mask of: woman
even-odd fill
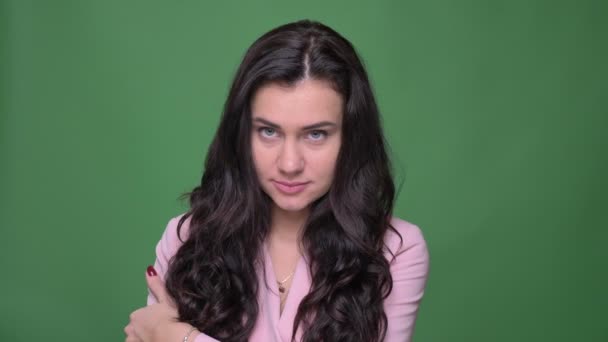
[[[237,72],[225,104],[221,122],[208,152],[201,184],[189,194],[190,210],[170,221],[156,249],[157,260],[146,276],[150,289],[147,306],[131,314],[131,322],[125,329],[128,341],[366,341],[410,341],[427,277],[429,259],[425,242],[418,227],[392,215],[394,187],[377,107],[367,75],[352,45],[332,29],[317,22],[301,21],[278,27],[260,37],[248,50]]]

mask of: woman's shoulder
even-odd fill
[[[390,269],[392,281],[392,290],[384,302],[385,310],[388,320],[386,341],[410,341],[413,333],[419,306],[425,291],[430,267],[429,253],[425,239],[419,226],[398,217],[392,217],[390,222],[395,231],[388,229],[386,237],[386,244],[394,255],[386,251],[385,256],[390,263]],[[401,235],[401,240],[398,235]]]
[[[154,268],[161,279],[164,281],[171,260],[175,255],[179,248],[187,238],[189,231],[190,218],[189,217],[185,220],[180,229],[180,234],[178,237],[178,224],[185,214],[184,213],[177,216],[173,217],[168,221],[160,239],[156,245],[155,251],[156,253],[156,259],[154,264]],[[149,289],[147,301],[148,305],[158,302]]]
[[[387,248],[386,253],[387,258],[397,257],[403,253],[419,259],[428,259],[428,251],[427,244],[422,231],[418,225],[396,216],[392,216],[390,222],[393,229],[389,228],[386,232],[384,240]],[[161,238],[157,246],[157,250],[168,257],[172,256],[189,236],[191,216],[184,218],[187,213],[182,213],[169,219]],[[178,234],[178,225],[183,219],[183,222]]]
[[[394,252],[409,248],[415,245],[426,244],[425,238],[421,229],[418,225],[396,216],[391,216],[390,224],[394,229],[388,229],[385,236],[385,244]],[[170,218],[163,233],[162,239],[168,244],[173,245],[178,245],[187,239],[190,229],[191,216],[188,216],[183,222],[178,235],[178,225],[187,213],[185,212]],[[400,242],[404,245],[399,247]]]
[[[403,253],[409,254],[410,256],[424,259],[428,259],[428,250],[426,241],[423,233],[421,229],[418,225],[396,216],[392,216],[390,222],[393,229],[388,229],[385,236],[385,244],[388,249],[387,256],[395,255],[395,258]]]
[[[183,218],[184,221],[180,229],[180,233],[185,239],[189,233],[190,229],[191,215],[189,215],[184,220],[184,218],[187,214],[187,212],[184,212],[176,216],[170,218],[167,224],[166,230],[170,231],[173,235],[177,235],[177,228],[179,223]]]
[[[175,253],[187,238],[189,234],[191,217],[190,216],[185,219],[178,233],[178,226],[180,221],[187,213],[182,213],[169,219],[163,232],[160,240],[157,246],[157,251],[169,258],[175,254]]]

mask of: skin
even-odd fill
[[[281,280],[293,272],[300,254],[297,242],[298,236],[309,213],[311,203],[327,193],[333,181],[336,162],[341,145],[343,101],[340,95],[325,81],[306,78],[289,87],[276,83],[267,84],[256,91],[251,103],[252,121],[251,145],[255,168],[261,188],[273,201],[269,242],[269,250],[276,278]],[[127,342],[148,342],[181,341],[191,328],[189,324],[178,322],[176,306],[167,294],[164,285],[158,276],[146,274],[148,286],[159,302],[136,310],[130,316],[130,322],[124,329]],[[308,182],[307,188],[296,194],[284,194],[276,188],[274,181],[297,182]],[[189,336],[192,341],[200,332],[196,330]],[[285,285],[288,289],[292,283],[288,281]],[[307,126],[325,123],[311,128]],[[288,292],[282,296],[283,301]]]
[[[259,182],[263,190],[273,200],[272,219],[274,228],[282,227],[280,233],[289,234],[299,229],[308,215],[310,204],[328,191],[333,181],[335,166],[341,143],[342,109],[342,97],[326,81],[307,78],[289,87],[274,82],[258,89],[252,101],[252,153]],[[295,182],[309,182],[304,191],[296,194],[284,194],[276,188],[274,181]],[[321,123],[326,124],[310,128],[305,127]]]
[[[126,337],[125,342],[154,342],[181,341],[188,332],[192,326],[186,323],[177,321],[178,312],[175,305],[167,293],[163,281],[156,275],[151,275],[146,272],[146,280],[148,287],[159,302],[139,309],[129,314],[130,322],[124,329]],[[189,341],[193,341],[200,332],[197,329],[190,334]]]
[[[326,81],[307,78],[291,86],[271,82],[257,90],[251,105],[252,119],[251,146],[256,171],[261,188],[273,200],[270,234],[268,238],[270,255],[277,280],[288,280],[283,284],[287,290],[281,294],[281,313],[291,285],[291,278],[301,254],[298,238],[310,210],[311,203],[327,193],[333,181],[336,162],[341,145],[343,101],[341,95]],[[301,192],[294,194],[285,194],[276,188],[275,181],[284,182],[308,182],[307,186]]]

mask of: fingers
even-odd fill
[[[174,306],[172,301],[165,289],[165,285],[159,276],[158,276],[156,271],[153,266],[148,266],[146,274],[146,279],[148,287],[159,303],[164,303],[169,305]]]
[[[133,326],[130,322],[124,329],[124,332],[126,336],[125,342],[143,342],[137,335]]]

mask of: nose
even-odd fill
[[[287,176],[294,176],[298,174],[303,171],[304,165],[304,159],[298,146],[296,142],[286,139],[281,149],[278,159],[277,164],[280,172]]]

